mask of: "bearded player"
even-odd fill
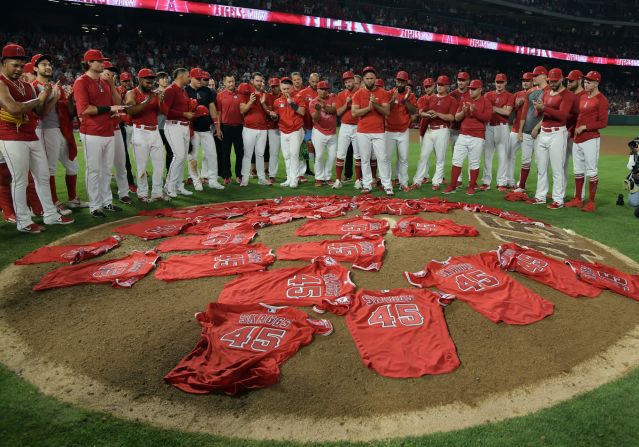
[[[576,125],[576,121],[579,113],[579,103],[582,95],[587,94],[583,88],[583,73],[579,70],[571,70],[566,78],[567,79],[566,88],[575,95],[575,100],[567,121],[568,137],[566,152],[566,156],[564,164],[564,182],[567,184],[569,172],[570,157],[571,159],[574,140],[574,133]],[[566,190],[566,186],[564,186],[564,190]]]
[[[417,110],[417,101],[415,96],[407,85],[410,77],[406,71],[399,71],[396,75],[396,86],[391,91],[390,106],[390,110],[389,114],[386,118],[386,141],[387,159],[390,167],[394,153],[397,153],[397,176],[401,190],[407,193],[411,189],[408,185],[409,126],[411,121],[411,117]]]
[[[361,164],[356,135],[357,127],[357,119],[353,117],[351,109],[353,96],[357,90],[355,87],[355,76],[352,71],[347,71],[342,74],[342,78],[345,88],[336,96],[336,115],[340,117],[341,123],[337,140],[336,171],[336,179],[332,187],[338,189],[342,187],[342,176],[349,145],[352,144],[355,161],[356,180],[361,179]]]
[[[533,75],[531,72],[527,72],[522,75],[521,84],[523,88],[514,95],[514,104],[513,108],[514,114],[513,125],[509,137],[507,161],[507,186],[510,188],[515,188],[515,182],[514,175],[516,155],[522,144],[518,139],[518,135],[521,129],[523,115],[527,110],[523,107],[528,90],[531,88],[532,84]]]

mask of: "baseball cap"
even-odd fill
[[[351,71],[345,71],[342,76],[342,80],[345,80],[354,78],[354,73]]]
[[[547,75],[548,73],[547,69],[543,66],[536,66],[532,72],[534,76],[543,75]]]
[[[244,95],[250,95],[254,90],[254,89],[250,84],[246,83],[241,83],[238,87],[238,93]]]
[[[475,79],[470,82],[469,87],[471,89],[475,89],[482,88],[483,86],[483,84],[481,80]]]
[[[548,80],[553,81],[558,81],[562,79],[563,78],[563,74],[560,68],[552,68],[548,73]]]
[[[119,77],[120,81],[128,81],[132,80],[132,77],[130,73],[126,71],[124,72],[122,72]]]
[[[470,77],[468,73],[466,72],[459,72],[457,75],[457,79],[468,80]]]
[[[270,78],[268,82],[271,87],[275,86],[279,86],[281,81],[280,80],[279,78]]]
[[[600,73],[596,71],[590,71],[583,77],[587,80],[591,81],[595,81],[600,82],[602,78]]]
[[[23,71],[25,73],[34,73],[35,69],[35,65],[30,62],[24,64]]]
[[[292,84],[292,82],[291,78],[287,77],[284,77],[280,78],[280,83],[283,83]]]
[[[507,82],[507,78],[506,74],[502,73],[498,73],[495,78],[495,82]]]
[[[195,111],[197,109],[198,105],[198,103],[196,99],[192,98],[190,98],[189,103],[189,108],[191,111]]]
[[[84,62],[97,61],[106,61],[110,60],[109,58],[105,58],[103,54],[100,50],[94,49],[88,49],[84,54],[83,60]]]
[[[157,76],[156,75],[153,70],[152,70],[148,68],[143,68],[138,72],[137,77],[140,78],[154,78]]]
[[[371,66],[367,66],[362,70],[362,74],[364,75],[369,72],[374,72],[372,73],[376,74],[376,70]]]
[[[22,46],[15,44],[11,43],[4,46],[2,52],[2,58],[21,59],[27,59],[24,48]]]
[[[46,54],[36,54],[31,58],[31,62],[35,68],[38,64],[41,60],[47,60],[52,61],[52,57],[50,55]]]
[[[525,72],[522,76],[522,80],[525,81],[532,81],[534,77],[533,73],[531,72]]]
[[[408,82],[410,78],[409,77],[408,73],[405,71],[399,71],[396,75],[396,79],[402,80]]]
[[[567,76],[567,79],[571,81],[579,80],[583,78],[583,73],[579,70],[571,70]]]
[[[203,73],[203,80],[207,80],[208,81],[211,77],[210,73],[206,71],[201,72]]]
[[[192,78],[199,79],[203,79],[204,77],[204,71],[200,68],[192,68],[190,71],[189,76]]]
[[[206,106],[202,105],[198,105],[195,110],[195,116],[196,118],[206,116],[209,114],[209,111]]]
[[[434,81],[433,78],[425,78],[423,82],[423,86],[425,87],[429,87],[434,85]]]
[[[107,61],[104,62],[103,67],[105,69],[110,71],[117,72],[117,67],[114,66],[111,62],[107,60]]]
[[[384,87],[384,83],[383,79],[379,78],[378,77],[375,81],[375,86],[383,88]]]
[[[450,85],[451,83],[451,82],[448,76],[444,75],[439,75],[436,82],[439,85]]]
[[[329,83],[326,81],[321,81],[317,84],[317,88],[320,89],[329,89]]]

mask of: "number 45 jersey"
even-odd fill
[[[201,327],[201,338],[193,350],[171,371],[165,376],[164,380],[185,392],[203,394],[215,391],[223,391],[229,395],[234,395],[244,389],[255,389],[270,386],[278,381],[280,373],[280,365],[290,358],[302,347],[311,343],[314,335],[330,335],[334,329],[329,321],[309,318],[307,314],[300,310],[288,307],[275,307],[262,304],[254,305],[238,305],[210,303],[206,311],[195,315]]]
[[[454,295],[460,300],[466,302],[478,312],[495,323],[502,321],[508,324],[522,325],[534,323],[554,313],[554,305],[510,277],[500,269],[498,255],[495,251],[491,251],[469,256],[452,257],[445,261],[432,261],[420,271],[415,273],[405,272],[405,276],[410,283],[418,287],[435,287],[447,293]]]

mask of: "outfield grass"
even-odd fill
[[[395,446],[430,445],[599,445],[623,446],[639,444],[639,369],[624,378],[580,397],[529,416],[450,433],[370,444]],[[211,436],[176,432],[120,420],[100,413],[85,411],[42,395],[33,387],[5,368],[0,366],[0,445],[13,446],[118,445],[198,446],[295,445],[291,443],[272,443],[239,441]],[[491,191],[471,197],[458,193],[447,197],[451,200],[473,201],[522,213],[577,232],[617,249],[635,260],[639,260],[639,244],[635,242],[638,222],[629,208],[615,206],[616,195],[622,192],[621,182],[625,175],[626,156],[603,155],[600,160],[600,179],[597,214],[585,214],[576,209],[548,210],[542,207],[504,201],[500,193]],[[40,246],[96,224],[87,209],[74,214],[77,223],[67,226],[49,226],[47,231],[39,235],[27,235],[17,232],[12,225],[0,224],[0,266],[4,267],[17,258]],[[202,203],[289,195],[293,190],[278,187],[266,188],[251,184],[250,188],[240,188],[235,184],[220,192],[208,190],[193,196],[174,200],[171,206],[184,206]],[[335,190],[313,187],[310,182],[297,189],[296,194],[333,194]],[[614,127],[606,130],[606,134],[633,138],[639,131],[633,128]],[[434,195],[428,188],[397,196],[409,198]],[[410,175],[414,173],[419,149],[414,144],[411,148]],[[112,219],[134,216],[139,209],[127,208]],[[78,187],[80,194],[86,198],[82,175]],[[354,194],[349,183],[339,194]],[[534,169],[529,184],[529,189],[534,189],[535,175]],[[151,204],[144,208],[164,208],[165,204]],[[64,199],[66,193],[63,186],[59,198]],[[58,185],[65,185],[60,172]],[[281,162],[280,177],[284,170]]]

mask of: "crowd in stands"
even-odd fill
[[[508,0],[509,2],[554,12],[586,18],[590,18],[619,21],[635,21],[637,16],[636,12],[639,7],[639,2],[632,0],[622,2],[606,1],[589,1],[581,2],[577,4],[573,1],[569,0]]]

